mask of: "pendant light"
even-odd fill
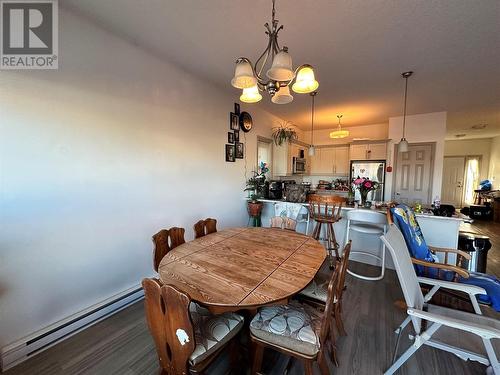
[[[312,98],[311,117],[311,143],[308,151],[308,155],[310,156],[314,156],[315,154],[315,148],[313,144],[314,121],[315,98],[316,94],[317,96],[317,91],[314,91],[310,93],[310,94]]]
[[[338,116],[337,114],[338,122],[338,128],[336,131],[330,132],[329,137],[333,139],[338,139],[348,137],[350,133],[349,132],[348,130],[342,130],[341,125],[341,118],[344,116],[340,114]]]
[[[408,78],[414,73],[411,71],[406,72],[402,73],[402,76],[405,80],[404,104],[403,125],[403,132],[402,137],[398,145],[398,151],[399,153],[408,152],[408,148],[409,146],[407,141],[405,137],[406,117],[407,102],[407,98]]]

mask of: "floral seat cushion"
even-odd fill
[[[242,316],[234,313],[226,313],[219,315],[212,314],[205,308],[195,303],[191,302],[189,308],[191,318],[194,327],[195,343],[195,349],[191,355],[189,360],[192,366],[202,361],[223,346],[239,332],[243,325],[244,320]]]
[[[320,351],[319,333],[321,322],[322,314],[310,306],[292,302],[287,305],[265,307],[260,309],[250,323],[250,330],[253,335],[258,338],[269,343],[311,356],[316,354]]]

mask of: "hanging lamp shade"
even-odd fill
[[[272,97],[271,101],[276,104],[287,104],[293,101],[293,97],[290,93],[289,86],[285,86],[280,88],[278,92]]]
[[[329,137],[333,139],[338,139],[348,137],[350,133],[348,130],[342,130],[341,125],[341,121],[342,115],[337,115],[338,121],[338,128],[336,131],[330,132]]]
[[[262,99],[262,95],[259,92],[257,85],[247,88],[243,89],[243,92],[240,98],[241,101],[247,103],[254,103],[258,102]]]
[[[314,156],[315,154],[315,147],[312,145],[311,145],[308,150],[308,155],[310,156]]]
[[[298,71],[295,83],[292,86],[292,90],[297,93],[310,93],[316,90],[319,86],[319,84],[315,77],[314,71],[311,66],[306,65]]]
[[[235,68],[235,74],[231,82],[232,86],[236,88],[243,89],[249,88],[257,84],[257,79],[255,78],[251,64],[247,61],[238,61]]]
[[[408,152],[408,149],[409,145],[406,139],[404,138],[402,138],[400,142],[398,144],[398,151],[399,153]]]
[[[294,77],[294,73],[292,69],[292,59],[286,48],[285,48],[275,55],[273,60],[272,67],[267,71],[266,75],[271,79],[277,81],[284,82],[292,80]]]

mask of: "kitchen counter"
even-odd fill
[[[421,229],[428,245],[436,247],[451,248],[456,249],[458,245],[458,236],[460,225],[464,220],[464,217],[444,217],[425,214],[416,214]],[[353,242],[353,249],[371,252],[379,252],[378,247],[380,244],[380,240],[374,236],[366,235],[358,233],[352,233],[351,238]],[[297,203],[302,206],[297,219],[297,231],[305,234],[310,235],[315,225],[315,221],[309,217],[308,203]],[[341,212],[342,219],[333,225],[338,244],[343,248],[345,240],[347,225],[347,220],[344,219],[347,212],[355,208],[343,206]],[[279,203],[293,203],[280,200],[260,199],[264,204],[261,217],[263,226],[269,226],[271,217],[275,216],[274,204]],[[353,254],[352,259],[358,261],[370,264],[374,264],[374,258],[364,256],[357,254]],[[392,259],[387,255],[386,265],[390,268],[393,268]],[[363,208],[361,209],[372,210],[385,214],[387,209],[371,209]],[[453,263],[454,259],[451,256],[448,262]]]

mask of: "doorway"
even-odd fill
[[[464,190],[465,164],[465,157],[460,156],[458,157],[444,157],[443,170],[443,178],[441,196],[442,203],[452,205],[458,208],[462,207],[462,201]]]
[[[417,203],[424,204],[430,204],[431,200],[431,195],[433,171],[434,151],[435,143],[421,143],[419,144],[410,144],[407,152],[400,153],[396,151],[396,159],[395,173],[393,185],[393,195],[392,199],[398,202],[410,205]]]

